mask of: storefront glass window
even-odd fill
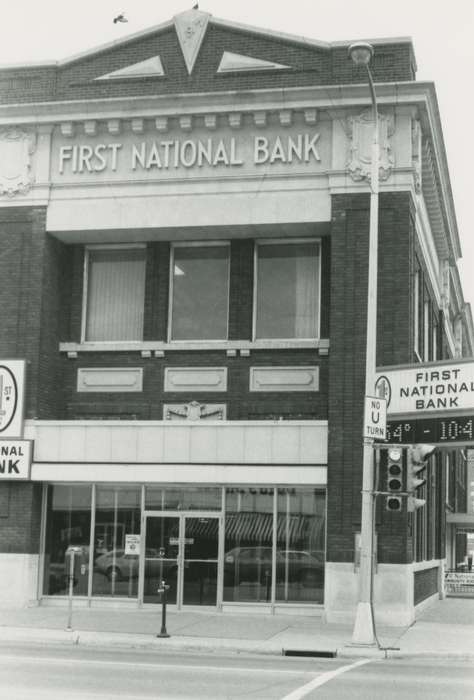
[[[257,338],[268,339],[300,339],[318,338],[319,331],[319,242],[306,242],[305,243],[261,244],[257,245],[257,292],[255,333]]]
[[[307,489],[290,488],[286,489],[278,489],[277,508],[276,590],[275,597],[277,602],[301,602],[322,603],[324,591],[325,533],[325,493]]]
[[[45,560],[43,594],[48,595],[64,595],[68,593],[68,579],[69,571],[67,566],[66,551],[70,545],[81,547],[82,551],[74,577],[74,595],[87,595],[88,568],[89,560],[91,517],[91,486],[65,485],[48,486],[47,499],[47,521],[45,545]]]
[[[145,493],[145,510],[187,510],[220,511],[222,508],[222,490],[218,488],[194,487],[189,486],[173,488],[166,488],[151,486],[147,486]]]
[[[271,602],[272,569],[273,498],[274,488],[227,488],[226,493],[224,574],[224,601],[238,601]]]
[[[141,515],[141,488],[137,486],[106,486],[98,485],[96,491],[96,501],[94,543],[94,564],[92,594],[98,596],[136,597],[138,593],[139,560]]]
[[[224,245],[175,247],[173,258],[172,291],[172,313],[171,340],[211,340],[227,338],[229,272],[229,245]]]

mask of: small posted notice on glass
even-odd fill
[[[140,534],[125,534],[125,555],[140,555]]]

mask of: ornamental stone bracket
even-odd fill
[[[370,180],[371,160],[371,151],[373,140],[373,125],[372,110],[368,109],[356,117],[348,117],[349,153],[347,168],[355,182],[365,179]],[[388,179],[393,169],[395,162],[390,140],[394,133],[394,121],[392,116],[379,113],[379,178],[383,181]]]
[[[36,134],[24,131],[16,127],[0,128],[0,195],[5,195],[12,197],[17,194],[27,194],[35,180],[31,171],[31,157],[36,148]]]
[[[293,125],[296,114],[300,114],[302,123],[307,126],[314,126],[318,120],[318,111],[313,107],[303,108],[292,109],[287,108],[264,110],[225,112],[218,112],[154,115],[154,116],[122,118],[118,117],[59,122],[59,129],[62,136],[68,138],[75,138],[82,133],[87,136],[95,136],[100,132],[105,131],[114,136],[131,131],[136,134],[142,134],[150,130],[165,133],[177,129],[185,133],[204,128],[209,131],[229,127],[233,130],[243,129],[247,124],[262,128],[274,124],[283,127],[289,127]]]

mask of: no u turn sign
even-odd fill
[[[386,399],[375,397],[371,397],[365,396],[365,403],[363,437],[365,438],[382,440],[386,440],[386,425],[387,403]]]

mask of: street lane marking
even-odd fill
[[[357,667],[370,663],[373,659],[362,659],[352,664],[340,667],[336,670],[327,672],[317,676],[316,678],[287,695],[280,700],[299,700],[316,688],[321,686],[332,680],[332,679]]]
[[[189,665],[162,663],[158,661],[154,663],[142,662],[138,660],[133,662],[127,661],[104,660],[84,658],[82,659],[62,657],[52,657],[17,655],[6,655],[0,653],[0,668],[3,661],[27,661],[35,664],[39,664],[43,665],[48,664],[64,666],[68,664],[79,664],[105,666],[103,665],[125,667],[130,666],[134,668],[138,667],[146,669],[155,670],[159,669],[170,670],[183,669],[188,670],[208,672],[210,671],[227,673],[235,671],[240,672],[266,673],[273,674],[314,675],[314,671],[301,669],[255,668],[232,666],[234,665],[222,666],[206,666],[189,664]],[[9,672],[12,669],[8,667]]]

